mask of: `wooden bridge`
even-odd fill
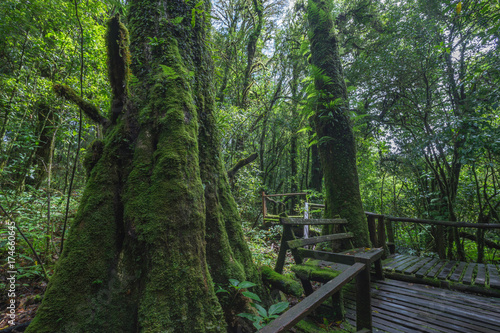
[[[364,270],[357,258],[345,260],[345,255],[357,255],[346,251],[341,254],[312,251],[302,247],[324,241],[323,238],[335,239],[334,235],[315,237],[310,240],[290,240],[291,231],[286,225],[305,225],[309,220],[315,224],[339,223],[339,220],[316,220],[295,218],[279,221],[285,227],[276,271],[281,272],[284,262],[284,254],[288,249],[302,262],[301,256],[307,254],[312,258],[317,259],[315,265],[331,268],[343,272],[315,291],[305,290],[308,297],[281,316],[273,323],[265,327],[262,332],[282,332],[290,328],[328,298],[336,293],[352,279],[356,277],[356,284],[344,287],[347,313],[345,318],[361,332],[469,332],[495,333],[500,331],[500,267],[495,264],[481,264],[399,254],[394,254],[394,235],[391,223],[395,221],[425,224],[431,224],[438,228],[447,227],[457,227],[491,229],[500,229],[500,224],[479,225],[471,223],[392,218],[367,212],[371,242],[380,251],[384,250],[386,258],[382,263],[385,279],[378,279],[370,284],[372,290],[368,292],[362,284],[370,281],[365,277],[361,280],[355,276]],[[377,261],[378,255],[370,254],[370,259],[362,262],[367,268]],[[380,277],[380,266],[375,276]],[[359,305],[365,310],[359,311]],[[343,233],[342,238],[349,234]],[[367,308],[366,302],[371,303]]]
[[[420,332],[431,332],[458,333],[462,332],[479,333],[500,333],[500,298],[487,297],[423,285],[389,279],[373,282],[371,291],[373,332],[407,333]],[[348,321],[354,325],[356,321],[355,308],[355,294],[351,287],[345,294],[347,312],[346,316]]]

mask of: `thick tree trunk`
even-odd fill
[[[310,27],[311,55],[311,61],[315,75],[315,86],[318,93],[317,109],[315,115],[315,122],[318,139],[318,145],[325,183],[326,203],[325,217],[332,218],[338,215],[348,220],[348,229],[355,234],[354,242],[356,246],[369,246],[369,240],[367,224],[363,209],[360,195],[356,162],[356,153],[354,137],[347,111],[347,94],[338,47],[338,41],[334,31],[332,15],[331,16],[332,1],[308,0],[308,19]]]
[[[214,292],[214,281],[226,285],[229,277],[259,283],[260,277],[251,260],[251,255],[244,240],[235,203],[229,191],[226,173],[220,161],[218,141],[212,113],[214,99],[211,58],[206,49],[206,29],[210,10],[208,2],[204,4],[203,12],[196,15],[195,27],[190,26],[193,4],[186,4],[183,0],[164,2],[135,0],[130,3],[131,50],[132,60],[131,69],[135,82],[131,85],[128,65],[127,32],[115,16],[111,21],[108,33],[109,70],[113,93],[111,120],[102,143],[102,154],[91,171],[87,186],[64,251],[36,316],[27,332],[226,332],[224,310]],[[170,22],[170,18],[185,17],[179,25]]]
[[[323,171],[322,171],[318,148],[317,144],[313,144],[310,149],[311,149],[311,176],[310,180],[309,187],[310,188],[318,192],[322,192],[322,187]],[[311,127],[315,127],[313,123],[311,123]]]

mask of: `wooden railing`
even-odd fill
[[[275,272],[282,273],[287,251],[290,250],[297,266],[301,266],[307,258],[318,259],[323,262],[336,263],[344,265],[340,274],[327,282],[328,278],[310,275],[296,274],[302,283],[305,293],[307,297],[260,331],[261,333],[282,332],[292,327],[309,313],[319,306],[330,296],[340,297],[337,294],[346,283],[356,278],[356,325],[358,330],[366,329],[370,331],[372,327],[370,285],[370,266],[374,264],[377,277],[383,279],[381,260],[383,253],[382,249],[364,247],[337,253],[313,250],[304,247],[308,245],[342,239],[346,240],[352,238],[352,233],[337,233],[304,239],[296,239],[291,228],[309,225],[344,225],[348,221],[344,219],[314,219],[280,218],[280,223],[284,227],[281,241],[280,250],[275,268]],[[326,283],[314,292],[310,280],[325,282]]]
[[[259,333],[270,333],[283,332],[291,328],[301,320],[308,314],[321,305],[328,298],[341,290],[341,288],[357,276],[364,276],[364,280],[357,279],[357,284],[365,284],[369,285],[369,280],[366,282],[366,274],[359,274],[368,271],[367,265],[360,262],[355,263],[335,278],[331,280],[279,317],[259,331]],[[357,319],[358,326],[370,326],[364,332],[371,332],[371,307],[366,311],[359,310]],[[368,290],[368,296],[364,295],[363,301],[358,304],[359,306],[366,305],[368,299],[368,306],[370,307],[369,287]],[[362,290],[358,290],[356,295],[361,294]]]
[[[437,220],[432,220],[400,217],[396,217],[368,212],[365,212],[367,219],[371,242],[374,247],[381,247],[387,250],[392,254],[395,252],[395,246],[394,227],[393,222],[403,222],[436,226],[438,230],[438,234],[443,234],[443,227],[464,228],[472,228],[485,230],[500,229],[500,224],[477,223],[457,222]],[[438,240],[438,242],[444,243],[444,240]]]
[[[270,201],[276,204],[283,204],[283,202],[277,202],[270,198],[274,197],[293,196],[304,196],[308,194],[305,192],[294,193],[272,194],[266,194],[263,190],[261,194],[262,200],[262,210],[263,222],[278,222],[279,220],[279,215],[276,215],[268,214],[267,201]],[[301,215],[299,216],[288,216],[291,217],[304,217]]]

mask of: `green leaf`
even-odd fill
[[[243,294],[243,295],[247,297],[256,301],[261,302],[261,300],[259,296],[254,293],[247,291],[241,293]]]
[[[254,305],[257,310],[260,316],[261,315],[263,317],[267,317],[267,312],[265,308],[258,304],[254,304]]]
[[[289,303],[287,302],[282,302],[275,304],[271,305],[268,311],[269,315],[270,316],[276,314],[278,314],[284,311],[289,308]]]
[[[251,320],[251,321],[260,320],[260,317],[258,317],[255,315],[247,313],[239,313],[241,314],[237,314],[237,316],[245,318]]]
[[[160,64],[161,70],[162,68],[163,73],[169,77],[169,79],[175,79],[179,76],[174,69],[168,66]]]
[[[193,7],[191,16],[191,24],[194,29],[196,22],[196,11]]]
[[[242,288],[248,288],[256,286],[256,284],[252,282],[248,281],[243,281],[239,283],[239,287]]]
[[[314,146],[313,145],[318,143],[318,140],[313,140],[308,144],[308,147]]]
[[[299,133],[308,131],[312,131],[312,128],[309,126],[307,126],[303,128],[296,132]]]
[[[238,286],[240,283],[241,282],[235,279],[229,279],[229,281],[231,285],[231,286],[235,287],[239,287]]]
[[[204,1],[202,1],[204,0],[200,1],[196,4],[194,8],[197,8],[204,4]]]
[[[220,288],[215,292],[218,293],[223,292],[228,293],[230,292],[222,288]]]
[[[181,23],[183,21],[184,17],[178,16],[180,17],[177,17],[173,19],[172,19],[171,23],[172,21],[172,24],[177,25]]]

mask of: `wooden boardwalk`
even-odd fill
[[[461,332],[482,333],[495,333],[500,332],[500,298],[485,297],[400,281],[387,279],[383,281],[372,282],[372,311],[374,332],[406,333],[419,332],[436,332],[457,333]],[[355,320],[355,297],[353,292],[349,290],[345,292],[347,316],[348,321],[354,324]]]
[[[493,289],[500,289],[500,274],[498,265],[488,264],[481,264],[442,260],[435,258],[421,257],[399,254],[391,257],[383,261],[383,267],[385,272],[412,276],[423,281],[426,279],[435,279],[452,283],[457,283],[479,287],[489,287]]]

